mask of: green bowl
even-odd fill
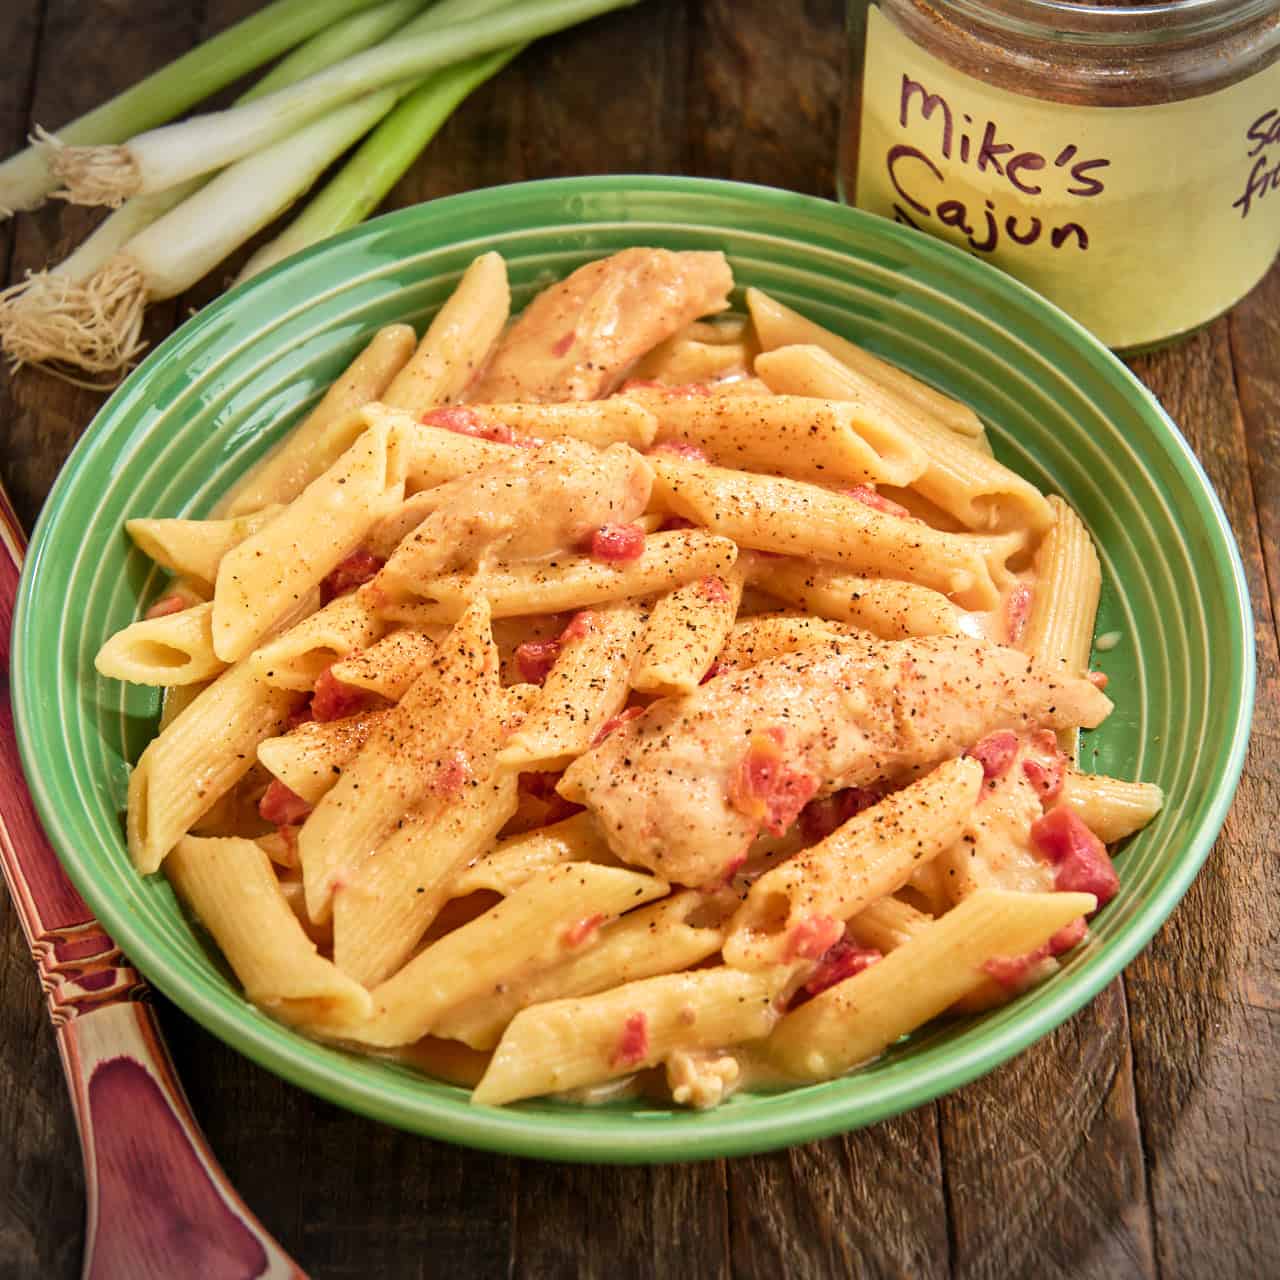
[[[865,1125],[927,1101],[988,1071],[1062,1022],[1117,974],[1152,935],[1188,887],[1224,821],[1244,756],[1255,684],[1244,572],[1221,508],[1188,446],[1153,397],[1083,329],[1020,284],[951,247],[855,209],[770,189],[678,178],[606,177],[539,182],[481,191],[393,213],[303,254],[209,306],[160,346],[115,394],[85,434],[53,490],[30,548],[14,626],[13,679],[19,740],[36,805],[70,876],[136,966],[166,995],[221,1039],[288,1079],[357,1112],[433,1137],[516,1154],[601,1161],[675,1160],[756,1152]],[[632,244],[725,251],[740,287],[752,284],[973,405],[987,423],[997,454],[1040,487],[1064,494],[1081,513],[1099,545],[1104,577],[1099,632],[1119,632],[1119,643],[1095,661],[1110,677],[1117,710],[1087,741],[1085,766],[1162,785],[1167,807],[1118,857],[1123,888],[1055,978],[1001,1010],[911,1036],[857,1075],[778,1094],[741,1094],[711,1113],[681,1112],[630,1101],[589,1109],[541,1100],[499,1110],[468,1105],[466,1092],[396,1065],[322,1046],[277,1024],[246,1002],[161,877],[140,878],[129,865],[121,834],[128,768],[155,729],[157,696],[98,677],[92,659],[104,637],[135,618],[161,578],[122,532],[126,516],[197,516],[303,414],[379,325],[406,320],[422,328],[478,252],[497,248],[509,263],[515,307],[583,262]]]

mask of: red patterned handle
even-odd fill
[[[305,1277],[303,1273],[249,1211],[219,1167],[192,1114],[146,998],[147,988],[67,879],[38,822],[21,771],[14,734],[8,677],[10,627],[24,544],[21,527],[0,488],[0,861],[47,997],[68,1082],[83,1149],[87,1205],[85,1280],[158,1280],[187,1275],[205,1280],[247,1280],[251,1277]]]

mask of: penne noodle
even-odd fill
[[[359,1043],[387,1047],[410,1043],[427,1034],[446,1011],[485,992],[513,974],[546,967],[564,954],[568,936],[586,919],[607,919],[666,894],[668,887],[664,881],[632,871],[585,864],[567,864],[536,875],[492,909],[428,946],[394,976],[373,989],[374,1012],[367,1021],[346,1028],[343,1034]]]
[[[507,896],[537,873],[567,862],[587,861],[607,866],[622,866],[609,847],[590,813],[581,812],[559,822],[505,839],[487,853],[477,858],[456,876],[448,888],[454,897],[464,897],[474,892],[488,891]]]
[[[580,1088],[658,1065],[674,1052],[717,1049],[765,1037],[777,1021],[776,1001],[793,975],[786,969],[754,974],[719,966],[641,980],[592,996],[558,1000],[524,1009],[508,1026],[485,1074],[471,1096],[474,1104],[501,1105],[524,1098]]]
[[[369,609],[356,594],[348,594],[335,599],[252,653],[246,661],[265,682],[303,692],[313,689],[318,678],[336,662],[355,653],[376,640],[386,627],[385,622]]]
[[[374,726],[363,746],[302,824],[297,837],[310,918],[318,923],[329,917],[333,890],[391,833],[400,817],[434,795],[445,798],[474,776],[470,763],[473,735],[482,733],[502,695],[497,682],[497,657],[489,631],[488,611],[482,598],[471,607],[441,645],[439,654],[387,715]]]
[[[597,735],[622,708],[628,695],[630,674],[649,615],[638,605],[625,602],[606,605],[578,616],[547,675],[533,707],[497,756],[497,764],[506,769],[532,771],[559,771],[592,746]]]
[[[399,700],[433,657],[441,640],[449,633],[444,624],[426,629],[400,628],[333,664],[329,673],[342,684],[367,692],[394,702]]]
[[[363,748],[372,732],[386,719],[388,711],[379,710],[328,721],[307,721],[281,736],[268,738],[257,746],[258,761],[282,784],[313,806],[331,789],[341,772]]]
[[[378,400],[412,353],[416,336],[408,324],[392,324],[379,329],[369,343],[331,386],[310,414],[261,462],[242,479],[219,505],[219,510],[232,517],[258,511],[275,503],[289,503],[332,464],[352,442],[352,415],[365,404]]]
[[[638,559],[616,564],[584,555],[562,555],[549,560],[494,566],[475,574],[449,574],[427,580],[418,586],[427,603],[403,602],[384,606],[380,611],[387,619],[420,625],[451,621],[460,615],[473,595],[484,593],[496,618],[570,611],[614,601],[651,595],[708,575],[728,573],[737,559],[737,548],[731,540],[694,529],[659,533],[646,537],[644,553]]]
[[[1006,562],[1025,545],[1026,535],[1020,531],[988,536],[942,533],[922,524],[877,511],[858,500],[807,483],[654,457],[654,500],[673,512],[747,547],[783,555],[801,555],[838,562],[868,576],[904,578],[952,597],[964,608],[992,609],[1000,602],[1000,585],[1007,579]]]
[[[1091,894],[1065,893],[1032,894],[983,889],[940,918],[915,932],[910,939],[870,967],[825,991],[783,1018],[765,1046],[770,1062],[796,1080],[830,1079],[874,1058],[895,1041],[935,1017],[989,979],[982,966],[996,957],[1020,956],[1038,947],[1064,926],[1096,909],[1096,900]]]
[[[380,397],[387,406],[417,415],[437,405],[455,401],[484,366],[489,353],[506,325],[509,313],[510,297],[505,263],[500,255],[491,251],[472,260],[456,288],[437,313],[419,345]]]
[[[908,485],[924,472],[929,462],[923,448],[896,424],[857,403],[798,395],[759,394],[723,396],[670,395],[638,388],[626,393],[651,409],[658,419],[658,444],[669,441],[698,445],[718,465],[745,470],[783,473],[794,478],[826,483],[881,483]]]
[[[932,917],[894,896],[887,896],[857,912],[848,922],[846,935],[862,946],[872,948],[886,954],[909,941],[919,930],[932,922]]]
[[[354,871],[349,881],[335,893],[333,905],[334,960],[342,971],[370,988],[393,974],[408,959],[450,895],[451,882],[457,869],[491,846],[499,831],[516,809],[517,780],[513,774],[500,773],[464,787],[459,795],[444,803],[430,802],[406,815],[399,826]],[[476,774],[489,774],[481,762],[475,759]]]
[[[318,1030],[367,1017],[373,1004],[367,992],[319,954],[315,942],[307,935],[281,889],[268,856],[251,840],[235,838],[201,838],[186,836],[178,842],[167,862],[166,872],[176,891],[213,937],[251,1000],[279,1018]]]
[[[857,814],[824,839],[757,878],[730,924],[724,947],[725,962],[734,967],[757,968],[791,961],[818,945],[823,950],[842,932],[834,926],[906,884],[918,866],[928,862],[959,839],[978,799],[983,777],[982,767],[975,759],[960,757],[939,766],[924,777]]]
[[[968,406],[940,392],[904,371],[798,314],[758,289],[748,288],[746,299],[757,337],[764,351],[799,344],[816,345],[843,365],[872,380],[917,412],[934,418],[961,437],[974,438],[984,436],[983,424]]]
[[[298,694],[266,684],[242,663],[219,676],[148,745],[131,772],[128,792],[127,843],[133,863],[141,875],[156,871],[175,844],[254,764],[258,743],[281,732],[301,700]]]
[[[657,346],[633,367],[630,378],[633,382],[653,381],[676,386],[704,384],[744,375],[750,371],[756,351],[755,345],[742,338],[735,340],[707,340],[689,335],[693,325]],[[624,384],[623,393],[629,395],[630,387]]]
[[[627,398],[613,397],[607,400],[554,403],[529,403],[469,404],[466,408],[482,427],[495,425],[537,440],[562,437],[572,437],[602,449],[618,442],[643,451],[653,444],[657,431],[657,420],[646,407]]]
[[[1127,781],[1102,775],[1091,775],[1068,769],[1059,803],[1072,809],[1104,843],[1110,844],[1125,838],[1146,825],[1161,809],[1164,797],[1161,788],[1153,784],[1137,781]]]
[[[95,667],[102,676],[142,684],[172,687],[202,683],[221,673],[227,665],[214,654],[212,631],[212,603],[203,603],[177,612],[135,622],[114,634],[95,656]]]
[[[810,347],[787,347],[761,355],[755,369],[774,391],[785,394],[820,395],[853,400],[894,423],[925,450],[929,466],[911,484],[921,494],[970,529],[989,532],[1023,527],[1039,533],[1050,527],[1054,518],[1044,496],[1030,483],[931,417],[907,410],[876,382],[841,365],[824,352]]]
[[[162,732],[213,682],[212,679],[193,684],[169,687],[163,690],[160,716],[157,727],[157,732]]]
[[[807,615],[773,613],[737,620],[714,661],[720,673],[753,666],[760,662],[813,646],[837,641],[853,633],[852,628]]]
[[[777,598],[825,618],[847,623],[886,639],[958,633],[961,629],[959,611],[945,595],[928,587],[892,579],[859,577],[832,565],[791,558],[757,560],[752,567],[752,581]]]
[[[212,587],[223,557],[247,538],[269,525],[285,509],[280,505],[273,505],[243,516],[233,518],[202,520],[172,519],[130,519],[125,526],[135,545],[159,565]]]
[[[247,655],[279,619],[309,591],[317,586],[360,542],[370,527],[402,501],[404,485],[403,456],[396,433],[386,424],[370,427],[331,467],[309,485],[269,526],[248,538],[224,557],[219,567],[214,599],[213,626],[215,652],[226,661],[237,661]]]
[[[744,577],[741,566],[736,564],[729,572],[692,581],[658,599],[651,613],[631,675],[631,686],[641,692],[658,696],[675,696],[694,691],[707,675],[732,628],[742,596]]]
[[[714,955],[721,945],[724,930],[718,926],[691,923],[708,902],[700,892],[687,890],[625,915],[607,926],[590,928],[568,957],[545,969],[505,985],[501,992],[485,995],[448,1011],[433,1027],[434,1035],[461,1041],[474,1048],[487,1049],[496,1046],[510,1020],[523,1009],[552,1000],[592,995],[616,986],[689,968]]]

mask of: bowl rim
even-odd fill
[[[541,1158],[632,1163],[702,1159],[767,1151],[875,1123],[950,1092],[990,1071],[1060,1025],[1108,984],[1145,946],[1184,895],[1215,842],[1234,798],[1250,737],[1256,680],[1252,609],[1241,554],[1218,496],[1190,446],[1154,395],[1109,351],[1067,314],[1010,276],[948,244],[837,202],[776,188],[714,179],[636,174],[546,179],[498,186],[446,197],[385,214],[310,248],[220,296],[165,339],[113,394],[84,432],[53,485],[36,524],[19,586],[14,616],[11,670],[15,731],[28,784],[43,825],[66,873],[133,964],[169,999],[223,1042],[288,1081],[352,1111],[410,1131],[486,1150]],[[1230,653],[1236,697],[1228,709],[1239,726],[1209,810],[1152,893],[1135,904],[1121,932],[1086,966],[1007,1022],[952,1039],[946,1059],[929,1073],[906,1071],[904,1078],[880,1079],[871,1098],[822,1086],[753,1097],[754,1102],[782,1101],[753,1111],[732,1104],[702,1114],[656,1112],[615,1125],[577,1125],[565,1113],[471,1106],[465,1099],[421,1094],[407,1110],[397,1098],[349,1074],[341,1055],[313,1053],[318,1043],[292,1030],[282,1039],[251,1023],[243,1006],[220,1006],[171,969],[160,948],[108,891],[99,893],[89,859],[82,857],[42,777],[35,738],[37,691],[31,687],[26,652],[37,644],[37,605],[44,561],[65,492],[93,452],[95,438],[119,401],[166,362],[177,345],[213,326],[249,292],[361,238],[379,236],[387,227],[480,206],[491,208],[513,192],[571,198],[603,192],[669,194],[735,200],[742,208],[797,209],[846,220],[920,258],[981,273],[983,283],[1015,308],[1037,310],[1121,378],[1159,424],[1168,457],[1208,522],[1208,531],[1225,557],[1239,645]]]

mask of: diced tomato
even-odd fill
[[[856,976],[884,957],[878,949],[861,947],[842,937],[823,956],[818,968],[803,985],[802,992],[808,997],[813,997],[850,977]]]
[[[367,704],[368,696],[365,690],[346,684],[333,676],[327,668],[317,679],[311,703],[312,717],[320,723],[345,718],[362,710]]]
[[[815,800],[806,805],[799,818],[801,832],[806,840],[815,843],[825,838],[858,813],[878,802],[883,797],[878,789],[850,787]]]
[[[301,822],[311,813],[313,806],[278,779],[273,779],[264,793],[258,807],[259,813],[263,820],[277,826],[293,825]]]
[[[1104,691],[1107,687],[1109,683],[1109,676],[1103,671],[1092,670],[1086,673],[1088,680],[1097,688]]]
[[[722,673],[723,668],[718,661],[713,660],[707,670],[701,678],[699,683],[704,684],[713,679]]]
[[[616,729],[622,725],[643,715],[648,708],[632,705],[606,720],[593,738],[592,746],[598,746]]]
[[[801,958],[819,961],[843,936],[845,928],[844,923],[828,916],[814,915],[803,920],[791,929],[787,937],[786,960]]]
[[[842,491],[848,496],[875,510],[904,519],[914,519],[908,509],[881,494],[872,485],[860,484]]]
[[[584,610],[577,611],[559,636],[559,641],[562,645],[571,643],[595,632],[597,625],[595,613],[591,610]]]
[[[678,458],[687,461],[706,464],[710,461],[709,456],[701,446],[684,440],[672,439],[656,444],[648,451],[652,454],[662,454]]]
[[[1102,842],[1072,810],[1061,806],[1051,810],[1032,825],[1030,834],[1033,845],[1055,868],[1055,886],[1059,891],[1092,893],[1097,899],[1099,908],[1110,901],[1119,890],[1119,878]]]
[[[315,719],[312,703],[312,698],[308,696],[307,700],[290,714],[286,722],[286,731],[292,730]]]
[[[512,429],[504,424],[487,422],[472,409],[461,406],[443,406],[428,411],[419,419],[423,424],[433,426],[460,434],[497,443],[528,445],[531,439],[518,437]]]
[[[568,353],[574,342],[576,336],[574,331],[570,330],[559,338],[551,347],[551,354],[557,358],[562,357]]]
[[[1088,932],[1087,924],[1085,917],[1081,916],[1055,933],[1050,939],[1047,945],[1049,954],[1056,957],[1072,949],[1084,940]]]
[[[778,726],[753,734],[730,785],[729,800],[731,805],[746,816],[759,822],[772,834],[783,835],[818,789],[818,778],[806,771],[793,768],[786,763],[783,752],[784,732]]]
[[[603,914],[597,913],[580,919],[565,928],[561,936],[562,945],[567,948],[575,948],[580,946],[598,932],[600,926],[606,918]]]
[[[628,563],[643,556],[645,546],[645,532],[642,526],[635,524],[605,524],[596,529],[590,540],[590,553],[594,558],[611,563]]]
[[[170,593],[160,598],[148,608],[143,617],[149,620],[164,617],[183,611],[188,607],[188,601],[179,593]]]
[[[557,659],[561,650],[560,639],[526,641],[517,646],[514,657],[518,668],[525,682],[541,685]]]
[[[282,855],[275,855],[273,859],[283,866],[294,868],[300,867],[300,857],[298,851],[298,839],[299,825],[285,824],[277,826],[277,833],[285,847]]]
[[[1001,777],[1008,771],[1017,753],[1019,745],[1017,734],[1008,730],[1001,730],[988,735],[966,751],[965,755],[976,759],[983,767],[984,778],[988,780]]]
[[[731,601],[731,594],[723,579],[715,575],[709,575],[701,580],[700,587],[700,593],[711,603],[726,604]]]
[[[626,1018],[611,1061],[612,1066],[634,1067],[643,1062],[649,1051],[649,1039],[647,1017],[644,1012],[634,1012]]]
[[[427,789],[435,794],[448,798],[456,795],[474,776],[469,760],[461,750],[454,749],[445,754],[439,761],[435,762],[431,769],[432,776]]]
[[[320,583],[320,603],[325,604],[356,589],[373,578],[386,561],[364,548],[360,548],[340,562]]]
[[[1031,587],[1024,583],[1017,583],[1011,589],[1004,602],[1004,615],[1006,643],[1012,646],[1016,646],[1022,637],[1031,611],[1033,600],[1033,592]]]
[[[1027,986],[1033,969],[1041,964],[1049,955],[1049,945],[1045,944],[1036,950],[1017,956],[995,956],[988,959],[982,966],[982,971],[1001,985],[1011,991],[1021,991]]]

